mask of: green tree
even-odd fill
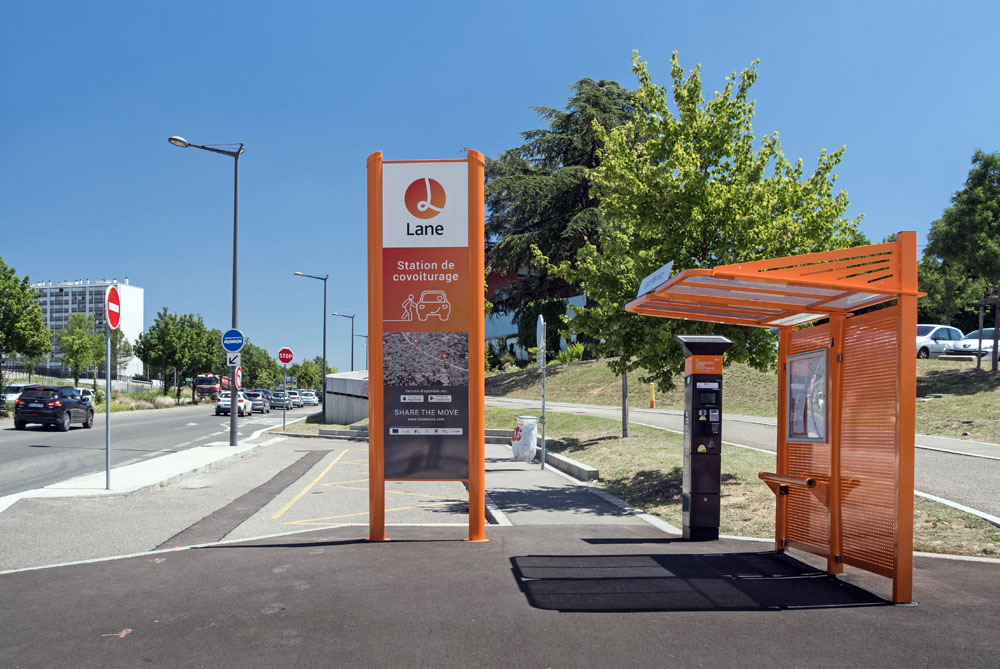
[[[639,370],[641,382],[655,381],[667,389],[683,366],[682,350],[673,340],[673,334],[711,332],[727,336],[736,343],[727,358],[763,368],[774,363],[773,339],[766,330],[643,317],[625,312],[623,307],[635,297],[642,278],[672,260],[675,271],[845,247],[866,242],[855,221],[843,218],[848,202],[846,192],[834,193],[835,170],[845,150],[821,151],[815,171],[806,177],[801,159],[792,164],[783,155],[777,133],[765,136],[756,148],[751,122],[756,105],[748,94],[757,77],[756,64],[728,78],[724,88],[705,100],[698,67],[685,75],[675,52],[671,60],[672,91],[654,84],[644,63],[633,53],[633,70],[639,81],[634,119],[614,129],[597,128],[598,137],[605,145],[602,161],[591,173],[603,216],[600,244],[585,242],[573,259],[554,263],[547,249],[537,252],[551,273],[583,288],[589,303],[568,322],[573,331],[593,337],[600,356],[621,356],[608,363],[616,373]],[[672,97],[676,111],[671,110],[667,96]]]
[[[36,302],[37,292],[32,286],[27,275],[22,278],[17,277],[15,268],[8,266],[0,256],[0,358],[6,358],[15,353],[33,359],[48,354],[51,350],[51,333],[46,325],[40,308]],[[2,365],[0,365],[0,392],[2,394],[5,384]]]
[[[104,338],[95,332],[95,321],[92,315],[78,312],[70,314],[65,327],[55,334],[62,357],[62,361],[70,368],[74,381],[74,386],[79,386],[80,377],[83,371],[98,364],[104,357]]]
[[[972,277],[984,279],[989,288],[995,288],[1000,281],[1000,153],[987,153],[976,151],[972,159],[972,166],[963,189],[955,193],[952,198],[952,205],[944,211],[940,219],[932,223],[925,252],[958,268],[964,268]]]
[[[181,315],[169,312],[167,308],[163,307],[150,327],[140,337],[136,347],[137,354],[144,362],[160,372],[165,395],[173,384],[176,388],[179,402],[180,389],[186,377],[193,377],[212,364],[215,355],[211,347],[211,339],[200,315],[191,314]],[[215,339],[217,347],[221,347]]]
[[[275,370],[274,361],[264,349],[253,344],[248,341],[241,352],[243,380],[244,388],[267,388],[271,387]]]
[[[560,331],[564,326],[563,319],[566,313],[566,301],[562,299],[548,299],[529,303],[523,310],[522,316],[518,319],[517,324],[518,331],[517,344],[526,350],[537,346],[537,323],[539,314],[544,318],[546,325],[546,348],[548,357],[552,359],[559,353],[561,336]]]
[[[918,301],[919,322],[937,323],[955,326],[967,332],[978,328],[978,301],[989,288],[983,279],[972,276],[966,267],[943,261],[925,251],[920,263],[918,274],[919,278],[920,290],[927,293],[926,297]]]
[[[321,375],[322,363],[317,364],[312,360],[306,359],[299,363],[295,364],[289,367],[289,375],[296,378],[297,387],[300,389],[311,389],[318,390],[321,382]]]
[[[111,366],[112,372],[116,379],[120,374],[121,370],[125,368],[134,356],[134,347],[129,341],[120,328],[111,331]]]
[[[487,240],[486,264],[489,273],[514,274],[531,267],[539,274],[511,284],[494,297],[494,312],[520,316],[527,305],[538,300],[580,294],[577,286],[567,284],[564,278],[549,275],[532,254],[533,245],[545,249],[551,261],[557,263],[574,258],[578,249],[587,242],[598,244],[598,233],[602,226],[598,199],[592,192],[589,170],[598,164],[600,144],[595,127],[612,128],[628,121],[634,110],[633,94],[613,81],[582,79],[572,85],[572,94],[564,110],[542,107],[534,108],[549,127],[523,132],[524,144],[503,152],[496,159],[487,159],[485,197],[489,217],[485,228]]]

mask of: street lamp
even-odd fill
[[[326,330],[326,317],[325,319],[327,301],[326,299],[328,274],[323,276],[310,275],[299,272],[294,272],[295,276],[311,278],[323,281],[323,333],[322,337],[323,365],[321,377],[322,377],[322,405],[324,420],[326,420],[326,397],[325,384],[327,372],[326,353],[326,345],[327,341]]]
[[[363,338],[365,341],[364,345],[365,349],[366,369],[370,369],[370,364],[368,358],[368,335],[359,334],[355,334],[354,337],[357,338]]]
[[[331,315],[347,318],[351,318],[351,371],[354,372],[354,321],[355,315],[350,315],[333,312]]]
[[[199,145],[191,143],[179,136],[173,136],[167,139],[170,144],[182,148],[192,147],[227,156],[234,158],[234,205],[233,228],[233,263],[232,296],[232,329],[238,329],[238,233],[239,158],[244,151],[244,144],[240,143],[235,150],[219,148],[217,146]],[[236,370],[234,366],[231,370],[230,434],[230,446],[238,446],[237,416],[238,412],[238,395],[236,385]]]

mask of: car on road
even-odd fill
[[[96,394],[93,389],[85,388],[76,388],[75,390],[86,400],[93,406],[97,402]]]
[[[215,406],[215,415],[221,415],[222,414],[229,415],[231,410],[231,391],[222,391],[218,400]],[[243,391],[238,391],[237,402],[237,416],[243,416],[252,413],[250,402]]]
[[[272,408],[291,409],[293,406],[291,398],[282,391],[276,391],[272,393],[271,402]]]
[[[245,393],[251,404],[251,414],[255,411],[259,411],[262,413],[269,413],[271,408],[270,400],[262,393],[255,391]]]
[[[298,390],[287,390],[286,393],[291,399],[293,408],[300,407],[304,406],[304,404]]]
[[[952,342],[942,355],[942,357],[946,357],[956,355],[966,356],[971,355],[977,355],[981,358],[987,356],[991,356],[993,351],[994,328],[986,328],[982,330],[982,348],[979,347],[980,331],[978,330],[973,331],[963,337],[960,341]]]
[[[69,430],[72,423],[80,423],[86,428],[92,428],[94,423],[94,411],[92,405],[81,397],[75,388],[55,386],[30,385],[25,387],[14,404],[14,429],[22,430],[31,423],[53,426],[64,432]]]
[[[316,406],[320,405],[320,401],[316,394],[316,392],[311,390],[305,390],[300,393],[302,401],[304,406]]]
[[[3,387],[3,392],[0,396],[0,401],[9,402],[14,402],[19,396],[26,386],[21,384],[11,384]]]
[[[928,324],[917,324],[916,338],[917,358],[926,359],[939,356],[952,344],[961,340],[963,336],[962,331],[951,326]]]

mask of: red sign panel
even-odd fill
[[[293,351],[289,348],[286,347],[281,349],[278,353],[278,357],[279,361],[283,364],[288,364],[292,362],[293,358]]]
[[[112,285],[106,289],[105,303],[106,309],[106,322],[111,329],[117,329],[120,322],[121,313],[120,298],[119,293],[116,287]]]
[[[237,390],[242,389],[242,367],[236,367],[235,372],[235,376],[236,386]]]

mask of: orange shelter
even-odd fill
[[[828,573],[841,573],[845,564],[892,578],[892,601],[902,603],[912,600],[914,460],[916,357],[915,339],[918,298],[916,232],[901,232],[893,242],[679,272],[626,305],[627,312],[686,320],[775,328],[779,331],[778,366],[778,418],[776,472],[761,472],[760,477],[777,496],[775,544],[779,550],[795,548],[826,557]],[[856,314],[861,309],[893,301],[893,305]]]

